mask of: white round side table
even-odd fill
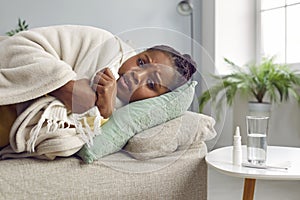
[[[279,169],[271,168],[263,169],[240,166],[232,165],[232,146],[229,146],[216,149],[208,153],[205,159],[208,165],[218,171],[227,175],[242,178],[244,178],[244,183],[243,200],[252,200],[254,196],[255,185],[256,179],[273,180],[300,180],[300,148],[291,147],[273,146],[267,146],[267,160],[266,164],[270,166],[288,166],[288,169]],[[247,162],[247,157],[246,146],[244,145],[242,146],[243,158],[243,162]]]

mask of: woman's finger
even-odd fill
[[[103,80],[102,84],[105,84],[105,81],[111,81],[116,79],[113,76],[111,71],[109,70],[110,71],[98,72],[94,78],[93,83],[98,83]]]
[[[94,83],[92,86],[93,91],[98,92],[100,92],[98,90],[100,89],[100,85],[97,84],[99,83]],[[103,86],[102,85],[102,87],[103,87]],[[99,88],[98,89],[98,87],[99,87]]]
[[[93,84],[92,87],[93,90],[99,94],[102,95],[108,92],[109,90],[109,88],[102,85],[97,84]]]
[[[109,68],[107,68],[104,70],[104,74],[105,74],[112,79],[116,79],[115,78],[112,72]]]

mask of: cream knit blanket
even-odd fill
[[[32,29],[28,31],[24,31],[14,36],[0,42],[0,105],[22,103],[18,105],[26,105],[12,127],[10,134],[10,146],[0,151],[0,158],[33,156],[41,158],[53,159],[57,156],[68,156],[73,154],[81,148],[85,142],[90,142],[94,134],[99,134],[99,130],[101,115],[96,107],[80,115],[68,115],[65,106],[59,101],[52,97],[45,97],[44,95],[62,86],[71,80],[86,78],[92,80],[94,74],[105,67],[109,67],[116,77],[119,68],[123,62],[134,54],[133,50],[118,38],[104,30],[86,26],[81,26],[65,25]],[[95,130],[91,130],[86,122],[86,118],[91,116],[95,119],[94,124]],[[76,128],[70,128],[71,124]]]

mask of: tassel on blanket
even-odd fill
[[[93,137],[101,133],[101,129],[100,128],[102,123],[103,117],[101,116],[99,111],[97,107],[94,107],[84,113],[80,114],[72,114],[72,117],[75,124],[76,130],[80,135],[82,139],[88,146],[93,145]]]
[[[93,137],[101,133],[101,123],[103,122],[103,118],[100,113],[96,106],[92,108],[84,113],[80,114],[74,114],[68,115],[67,110],[63,104],[59,100],[54,100],[47,106],[38,122],[31,130],[29,135],[29,139],[27,141],[27,148],[26,148],[28,152],[35,152],[36,142],[43,126],[47,126],[46,134],[54,133],[59,129],[69,129],[71,125],[75,126],[77,134],[81,137],[82,141],[89,146],[93,144]]]
[[[56,131],[58,128],[61,129],[69,128],[71,123],[69,119],[68,118],[67,113],[67,109],[63,106],[64,107],[61,106],[57,107],[53,107],[51,111],[51,113],[47,114],[48,118],[46,119],[47,123],[47,133],[51,133]]]
[[[27,143],[27,151],[31,152],[35,152],[35,146],[37,139],[44,124],[45,123],[47,123],[47,129],[46,133],[52,133],[56,131],[58,129],[68,129],[72,123],[68,117],[67,114],[67,110],[63,104],[59,101],[55,100],[55,101],[51,102],[44,111],[40,119],[37,124],[31,129]]]
[[[27,151],[31,152],[35,152],[35,143],[38,137],[38,135],[40,131],[45,120],[42,116],[37,125],[32,128],[29,135],[30,136],[28,141],[27,142]]]

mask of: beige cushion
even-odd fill
[[[216,136],[216,132],[214,128],[215,121],[212,117],[194,112],[186,111],[183,115],[177,118],[171,120],[165,123],[151,128],[143,131],[137,134],[131,138],[123,149],[132,156],[137,159],[144,160],[167,155],[179,149],[183,150],[189,148],[193,144],[197,144],[211,139]]]

